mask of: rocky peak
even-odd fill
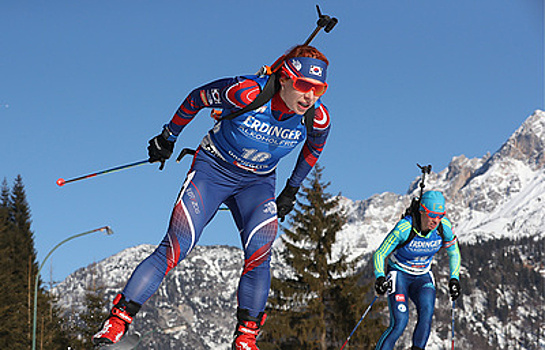
[[[525,162],[534,170],[543,168],[545,164],[545,112],[538,110],[523,123],[500,149],[497,153],[497,157],[507,157],[519,160]]]

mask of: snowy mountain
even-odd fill
[[[514,133],[497,152],[469,160],[463,155],[453,158],[447,168],[437,173],[433,172],[427,177],[426,189],[442,190],[448,199],[447,209],[462,246],[463,271],[462,276],[463,297],[456,311],[457,349],[545,349],[544,286],[545,270],[544,251],[545,231],[545,111],[536,111]],[[138,349],[228,349],[235,324],[236,290],[242,267],[242,252],[237,248],[222,246],[196,247],[185,261],[168,275],[158,291],[145,305],[138,315],[131,330],[143,334],[143,344]],[[382,193],[363,200],[340,199],[350,220],[339,235],[335,250],[345,252],[354,258],[361,255],[368,257],[378,246],[419,190],[417,177],[410,186],[406,194]],[[125,250],[92,266],[80,269],[69,276],[52,291],[59,297],[59,305],[71,305],[71,314],[81,310],[85,287],[97,282],[105,285],[110,300],[119,292],[137,264],[153,251],[154,247],[143,245]],[[444,257],[439,257],[434,266],[438,288],[437,309],[432,334],[427,349],[437,350],[450,348],[450,303],[446,295],[447,264]],[[273,256],[273,272],[278,274],[284,271],[278,253],[283,247],[277,239]],[[372,282],[369,259],[363,259],[358,263]],[[407,344],[412,330],[409,325],[399,345]]]
[[[137,316],[132,329],[142,334],[150,334],[143,340],[150,341],[149,348],[158,349],[227,349],[234,331],[234,311],[236,307],[236,295],[237,283],[242,267],[243,255],[241,249],[224,246],[215,246],[207,247],[197,246],[194,250],[177,268],[170,272],[156,294],[146,303]],[[120,292],[136,266],[156,249],[151,245],[141,245],[123,251],[94,265],[80,269],[67,277],[54,291],[58,296],[61,305],[73,305],[71,312],[76,313],[81,310],[86,286],[100,283],[106,287],[108,300],[113,300],[116,294]],[[180,344],[191,344],[180,348]]]
[[[448,216],[454,223],[455,231],[461,242],[474,243],[479,239],[531,236],[545,236],[545,153],[545,111],[536,111],[515,132],[493,156],[487,154],[481,158],[468,159],[463,155],[453,158],[448,167],[438,173],[433,172],[426,178],[426,189],[442,190],[447,199]],[[419,177],[410,186],[407,194],[399,195],[387,192],[373,196],[368,199],[356,201],[345,199],[343,204],[350,217],[350,221],[340,238],[339,250],[343,249],[355,256],[372,252],[376,249],[384,237],[404,211],[410,202],[411,198],[419,194]]]

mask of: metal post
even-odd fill
[[[34,293],[33,323],[32,342],[32,350],[36,349],[36,328],[37,320],[37,302],[38,288],[40,272],[44,265],[47,260],[56,249],[65,243],[73,239],[89,234],[100,231],[105,231],[107,235],[111,235],[114,233],[108,225],[103,227],[99,228],[71,236],[59,243],[52,249],[49,252],[43,261],[38,270],[36,274]]]

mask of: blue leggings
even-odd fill
[[[389,271],[388,277],[392,282],[392,290],[389,291],[388,298],[388,303],[390,314],[390,324],[388,329],[383,333],[376,346],[376,350],[391,350],[406,327],[409,316],[409,310],[408,297],[412,300],[416,307],[418,316],[417,323],[413,335],[413,346],[424,349],[428,340],[431,329],[431,324],[434,311],[436,292],[434,280],[431,271],[423,275],[413,275],[397,270]]]
[[[188,255],[198,241],[204,228],[214,216],[223,202],[228,206],[239,230],[245,257],[244,266],[240,280],[237,295],[239,307],[250,310],[250,316],[256,317],[264,310],[270,287],[270,250],[277,233],[277,222],[275,198],[275,173],[264,175],[256,175],[220,160],[199,148],[174,207],[166,235],[156,250],[137,267],[122,292],[126,299],[142,304],[152,296],[159,287],[166,274]]]

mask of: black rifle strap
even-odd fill
[[[305,112],[303,121],[306,127],[307,133],[307,134],[311,132],[313,128],[315,113],[315,106],[313,105]]]
[[[235,118],[249,111],[254,110],[262,106],[269,101],[280,88],[279,77],[279,73],[274,72],[270,77],[265,85],[263,89],[252,102],[243,108],[225,116],[222,116],[220,120],[230,120]]]
[[[406,241],[401,244],[400,244],[394,249],[398,249],[402,248],[411,242],[416,236],[418,232],[417,229],[418,229],[415,224],[415,220],[416,220],[413,215],[413,222],[409,236]],[[444,237],[443,226],[440,222],[437,228],[437,232],[444,242]]]
[[[220,120],[230,120],[235,118],[249,111],[254,110],[262,106],[273,98],[274,94],[280,89],[279,74],[281,73],[275,72],[271,76],[268,80],[263,89],[252,102],[243,108],[225,116],[222,116]],[[303,121],[306,127],[307,133],[312,131],[315,113],[315,108],[313,104],[305,113]]]

